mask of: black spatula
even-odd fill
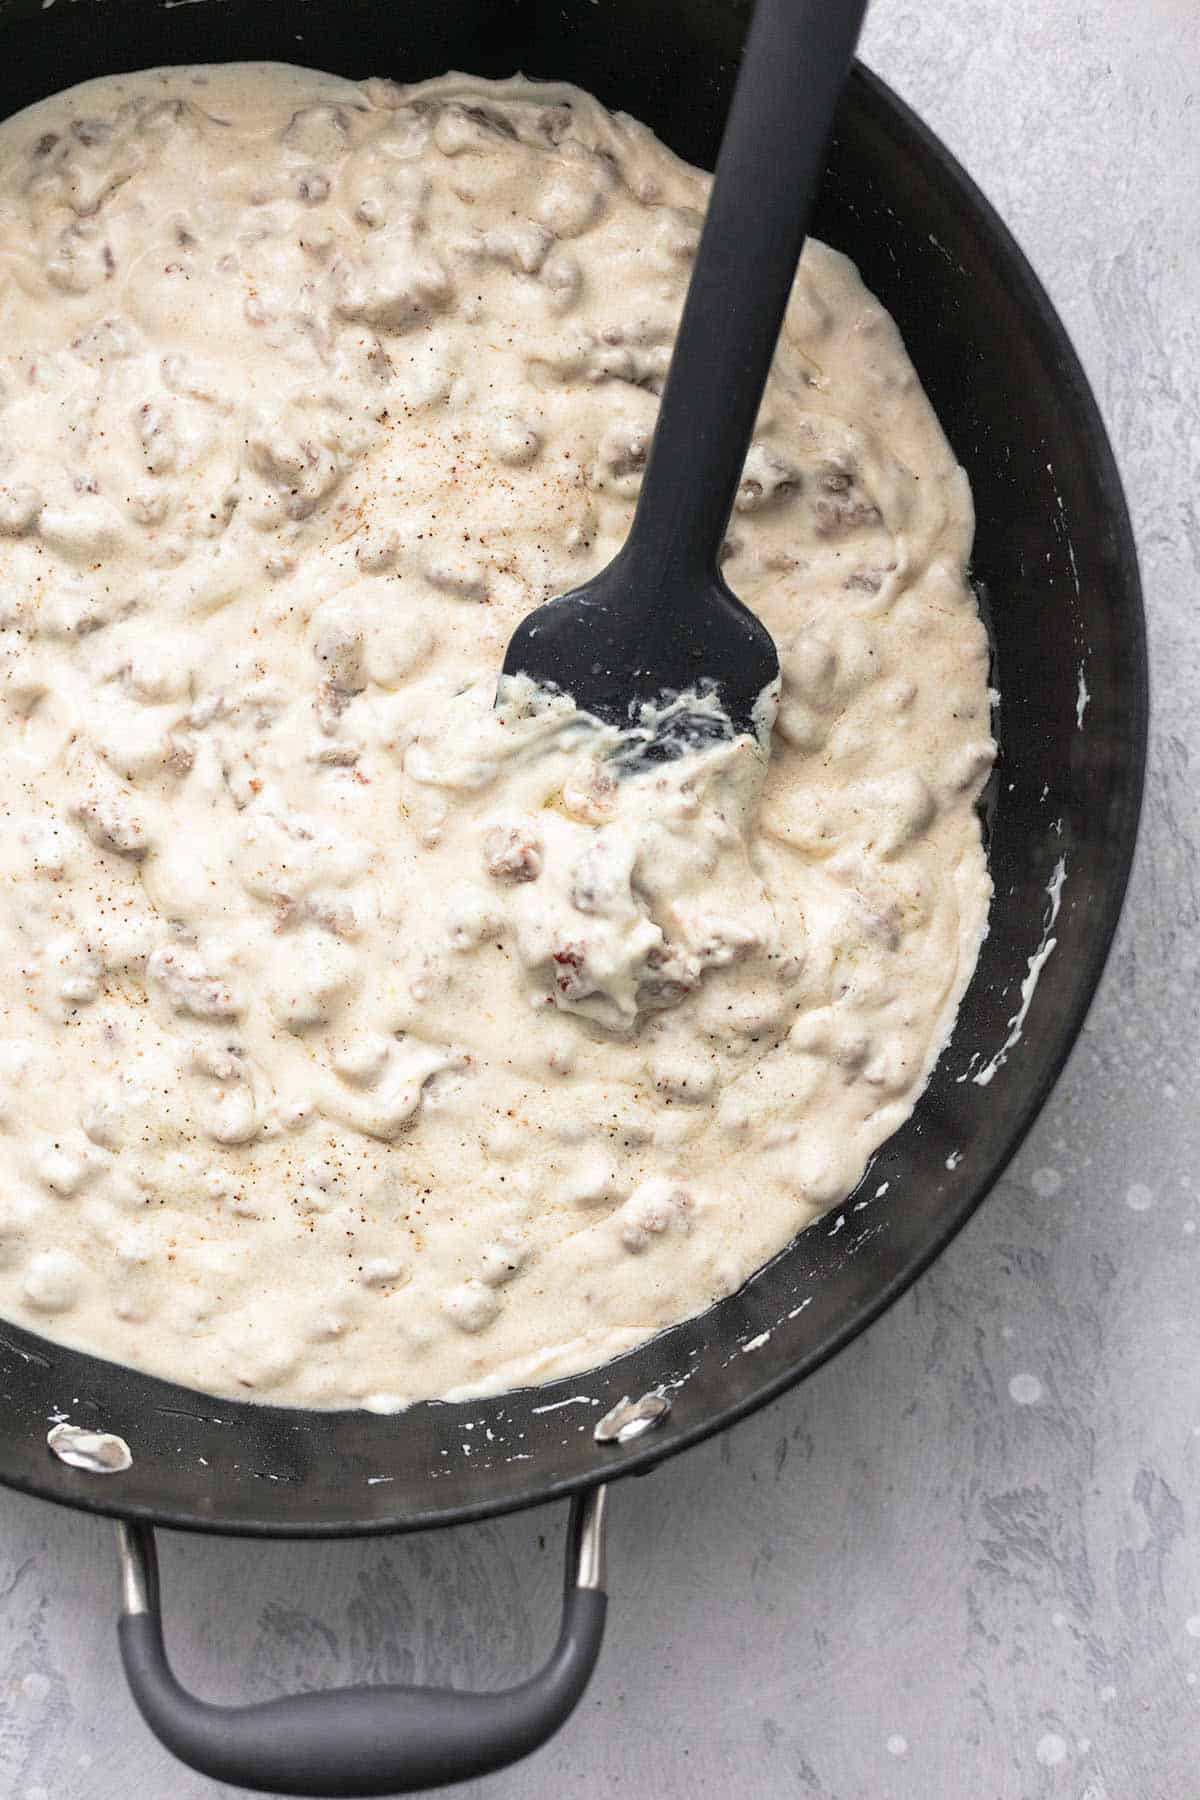
[[[839,96],[847,74],[867,0],[758,0],[729,114],[699,247],[677,335],[632,528],[619,554],[592,581],[535,609],[517,628],[507,650],[502,677],[522,675],[572,696],[578,708],[621,727],[682,693],[709,695],[699,710],[676,707],[652,738],[659,757],[712,737],[752,729],[756,700],[779,673],[776,646],[766,629],[727,587],[719,571],[718,558],[795,274]]]

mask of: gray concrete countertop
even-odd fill
[[[813,1796],[829,1800],[1188,1800],[1200,1790],[1200,1107],[1198,1103],[1200,646],[1200,15],[1193,0],[876,0],[864,54],[947,139],[1013,226],[1066,320],[1104,408],[1131,500],[1148,598],[1155,683],[1153,757],[1140,855],[1117,948],[1081,1044],[1026,1148],[980,1214],[912,1293],[820,1375],[749,1423],[613,1496],[611,1624],[596,1681],[561,1737],[519,1770],[453,1792],[466,1796]],[[501,1683],[542,1653],[556,1608],[562,1517],[548,1511],[420,1540],[300,1547],[163,1540],[169,1638],[183,1676],[212,1697],[259,1698],[287,1687],[390,1678]],[[0,1492],[0,1794],[7,1800],[212,1800],[227,1792],[173,1765],[140,1724],[117,1671],[110,1527]]]

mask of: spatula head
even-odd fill
[[[539,686],[568,694],[578,708],[619,729],[639,728],[653,740],[661,757],[762,728],[764,697],[779,677],[777,648],[765,627],[720,581],[705,577],[687,593],[672,597],[659,592],[648,598],[620,556],[592,581],[537,608],[520,623],[510,640],[503,667],[504,676],[525,675]]]

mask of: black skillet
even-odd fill
[[[1147,704],[1144,628],[1135,553],[1121,487],[1097,409],[1061,324],[1011,236],[953,159],[889,90],[859,67],[843,102],[812,232],[848,252],[899,324],[921,379],[971,480],[978,514],[974,569],[994,630],[1002,755],[987,809],[995,893],[991,929],[952,1040],[912,1121],[880,1153],[852,1207],[804,1234],[739,1293],[592,1376],[466,1406],[422,1405],[395,1419],[354,1412],[325,1415],[215,1401],[0,1325],[0,1480],[30,1493],[138,1523],[235,1533],[310,1536],[413,1530],[486,1516],[559,1497],[592,1495],[572,1537],[575,1624],[600,1610],[598,1486],[697,1443],[800,1380],[875,1318],[935,1256],[983,1198],[1033,1122],[1081,1026],[1116,925],[1135,840],[1144,766]],[[162,63],[247,58],[292,59],[347,74],[418,78],[450,68],[572,79],[648,122],[682,156],[712,166],[748,9],[730,0],[257,0],[164,9],[158,0],[85,1],[44,11],[39,0],[0,0],[0,115],[83,78]],[[370,1793],[479,1769],[479,1741],[434,1743],[432,1764],[390,1762],[392,1702],[384,1701],[368,1739],[328,1733],[330,1765],[315,1792]],[[492,1749],[517,1755],[559,1723],[581,1686],[570,1633],[546,1686],[495,1706]],[[135,1460],[125,1475],[92,1477],[55,1461],[44,1445],[51,1414],[61,1409],[127,1437]],[[243,1743],[222,1719],[159,1717],[196,1735],[180,1747],[201,1762],[229,1746],[226,1780],[285,1777],[247,1723]],[[672,1409],[656,1429],[625,1445],[593,1442],[592,1423],[617,1398],[667,1385]],[[1043,947],[1050,882],[1065,858],[1061,908],[1023,1030],[986,1086],[974,1080],[1008,1041],[1031,958]],[[140,1704],[176,1706],[153,1665],[154,1612],[129,1625]],[[124,1565],[133,1606],[145,1604],[149,1530],[129,1534]],[[488,1454],[463,1456],[468,1421]],[[596,1406],[553,1406],[585,1392]]]

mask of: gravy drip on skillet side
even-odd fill
[[[375,1408],[541,1380],[594,1365],[732,1291],[808,1222],[844,1198],[920,1094],[974,963],[990,894],[974,803],[991,760],[986,640],[965,575],[973,526],[970,494],[891,323],[842,256],[808,244],[727,538],[725,574],[777,638],[783,677],[769,760],[748,736],[616,782],[600,734],[562,701],[492,707],[496,671],[516,620],[604,565],[627,532],[705,202],[708,178],[574,88],[449,77],[407,89],[264,65],[108,78],[46,101],[0,126],[0,1311],[39,1333],[221,1395]]]

